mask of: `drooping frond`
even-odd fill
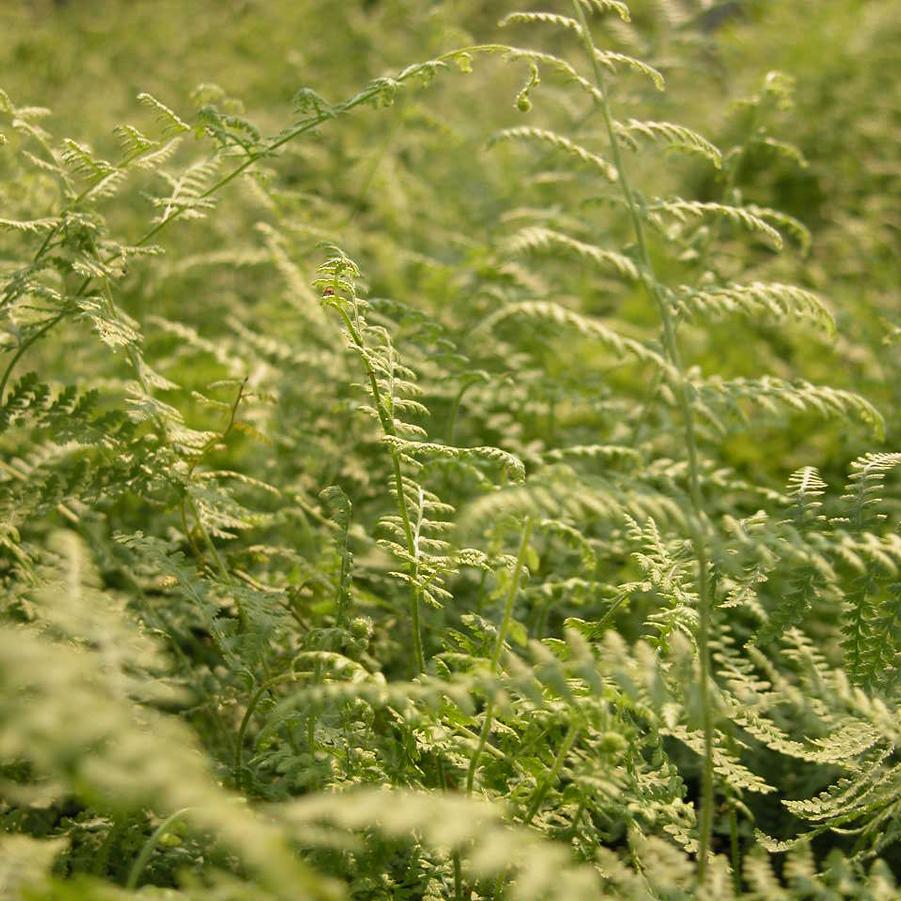
[[[648,78],[657,90],[661,92],[665,90],[665,80],[663,75],[655,68],[649,64],[635,57],[619,52],[608,50],[595,49],[595,58],[607,69],[612,72],[616,72],[618,66],[623,66]]]
[[[616,181],[616,173],[611,163],[592,151],[556,132],[540,128],[525,126],[521,126],[503,130],[493,135],[489,140],[489,146],[508,141],[536,141],[546,143],[565,154],[572,156],[601,174],[608,181]]]
[[[612,328],[597,320],[577,313],[557,302],[536,300],[507,304],[488,316],[480,325],[480,329],[489,330],[506,321],[536,321],[570,329],[584,337],[598,340],[620,356],[630,355],[643,362],[650,362],[666,372],[668,365],[660,355],[637,340],[621,335]]]
[[[738,207],[716,202],[673,200],[652,204],[648,209],[654,214],[671,216],[682,223],[706,216],[718,217],[739,225],[762,236],[777,250],[782,248],[783,240],[777,229],[763,218],[754,207]]]
[[[630,13],[627,4],[618,0],[578,0],[581,6],[588,12],[595,12],[601,14],[609,12],[615,12],[623,22],[631,22]]]
[[[640,138],[660,144],[672,149],[698,155],[708,160],[718,169],[722,167],[722,154],[712,143],[691,129],[673,123],[643,120],[630,119],[624,123],[616,123],[617,134],[628,144],[637,149]]]
[[[577,21],[571,17],[555,13],[539,11],[532,12],[516,12],[506,15],[499,23],[499,27],[505,27],[524,24],[545,24],[572,31],[579,35],[583,32]]]
[[[868,400],[853,392],[810,383],[803,380],[789,381],[770,376],[754,379],[739,378],[726,380],[717,377],[707,379],[698,386],[702,395],[718,396],[732,404],[734,409],[740,412],[740,406],[736,406],[736,402],[759,408],[776,415],[782,410],[816,414],[825,418],[842,418],[853,416],[869,427],[878,438],[884,434],[885,423],[881,414]]]
[[[729,284],[719,287],[692,288],[685,286],[678,290],[676,303],[679,313],[694,318],[709,317],[715,320],[731,314],[739,314],[752,319],[769,319],[778,323],[794,319],[809,321],[830,335],[835,333],[835,319],[826,304],[814,293],[792,285],[773,282],[753,282],[748,284]]]
[[[622,276],[635,280],[639,280],[639,273],[636,265],[630,258],[621,253],[604,249],[587,243],[555,230],[538,226],[533,226],[524,229],[512,236],[504,243],[503,248],[506,252],[515,255],[537,252],[552,252],[560,250],[590,261],[603,269],[612,268]]]

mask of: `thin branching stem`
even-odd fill
[[[698,876],[700,883],[705,880],[711,841],[714,801],[713,746],[713,718],[710,679],[710,656],[709,645],[712,614],[708,570],[708,556],[704,534],[704,507],[700,484],[700,472],[694,416],[689,388],[681,358],[674,319],[670,305],[655,274],[639,206],[629,181],[609,102],[604,75],[598,59],[586,16],[579,0],[571,0],[598,91],[595,104],[602,116],[620,186],[631,221],[642,265],[642,281],[656,305],[662,322],[664,349],[677,374],[676,393],[685,431],[691,513],[690,526],[692,545],[698,564],[699,622],[697,638],[700,667],[700,693],[704,751],[699,833]]]

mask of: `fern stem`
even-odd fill
[[[264,694],[271,688],[283,682],[296,680],[297,672],[291,671],[268,679],[259,686],[251,698],[239,728],[236,744],[234,762],[234,771],[237,778],[243,764],[243,745],[248,727],[254,712]]]
[[[415,581],[418,577],[418,566],[415,561],[417,556],[417,548],[413,533],[404,493],[404,488],[399,455],[393,447],[391,453],[394,482],[398,508],[402,521],[409,553],[415,562],[410,563],[411,575]],[[421,604],[420,591],[419,587],[414,587],[410,599],[410,615],[414,655],[414,676],[424,672],[425,664],[421,632],[421,621],[420,610]]]
[[[712,614],[708,578],[708,559],[703,532],[704,507],[700,486],[700,474],[694,416],[678,343],[674,318],[668,301],[655,274],[638,204],[628,178],[608,99],[606,85],[584,10],[578,0],[572,0],[572,5],[581,29],[582,40],[591,64],[599,95],[595,102],[602,116],[620,186],[631,221],[642,264],[642,280],[649,294],[656,304],[662,324],[665,353],[678,373],[677,398],[684,425],[688,467],[689,494],[692,511],[690,522],[691,541],[698,564],[699,624],[697,639],[700,670],[699,687],[704,748],[699,832],[698,879],[703,885],[707,871],[707,859],[711,842],[714,800],[713,745],[713,718],[711,704],[709,644]]]
[[[514,603],[524,567],[526,554],[532,530],[532,519],[527,517],[524,524],[513,575],[507,595],[501,624],[499,628],[491,658],[491,675],[497,674],[500,658],[511,622]],[[495,704],[493,698],[487,705],[475,752],[469,763],[466,781],[466,794],[471,795],[479,760],[484,750],[493,722]]]
[[[3,374],[2,379],[0,379],[0,402],[2,402],[6,387],[12,372],[19,359],[24,355],[28,348],[53,327],[66,315],[67,311],[64,310],[47,322],[29,338],[24,341],[10,361]]]
[[[130,870],[125,887],[127,891],[134,891],[137,887],[140,876],[154,851],[169,828],[186,813],[190,811],[190,806],[174,812],[161,822],[145,843]]]
[[[414,585],[410,600],[410,616],[414,656],[413,667],[415,677],[425,670],[425,664],[421,630],[421,591],[417,586],[418,574],[418,550],[407,505],[399,451],[392,445],[390,452],[397,508],[400,516],[408,553],[412,561],[409,566]],[[366,370],[375,408],[384,433],[389,436],[396,437],[397,433],[393,420],[384,405],[376,374],[365,354],[360,355]],[[345,310],[338,308],[341,316],[355,345],[362,350],[364,345],[362,336],[351,318]],[[336,281],[335,289],[337,293],[338,286]]]
[[[731,857],[733,886],[736,896],[740,896],[742,890],[741,855],[736,807],[735,801],[733,799],[729,806],[729,812],[728,816],[730,835],[730,849]]]
[[[576,723],[570,723],[553,762],[552,766],[534,793],[530,802],[525,821],[525,825],[530,825],[550,788],[557,782],[564,762],[578,735],[579,727]]]

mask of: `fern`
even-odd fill
[[[798,1],[759,6],[752,15],[699,0],[653,0],[630,9],[619,0],[556,0],[545,9],[499,13],[524,46],[480,40],[491,21],[450,4],[350,3],[340,17],[326,0],[278,1],[231,18],[204,0],[186,10],[124,4],[113,19],[70,3],[29,31],[0,11],[0,49],[12,60],[0,112],[0,895],[27,898],[693,898],[894,897],[901,791],[898,714],[901,541],[898,530],[897,321],[887,80],[898,35],[888,0],[829,3],[800,31]],[[227,80],[189,88],[213,53]],[[127,98],[136,60],[153,93]],[[83,38],[102,26],[106,54]],[[422,47],[450,48],[415,63]]]
[[[615,171],[609,162],[581,145],[559,134],[548,130],[525,126],[520,126],[501,131],[492,136],[490,143],[495,144],[505,141],[537,141],[549,144],[555,149],[572,156],[599,172],[610,181],[614,181],[616,177]]]

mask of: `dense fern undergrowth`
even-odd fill
[[[901,864],[901,589],[897,159],[900,21],[893,1],[554,0],[526,12],[496,0],[331,2],[59,3],[13,0],[0,10],[0,252],[0,580],[0,897],[15,899],[458,899],[897,898]]]

